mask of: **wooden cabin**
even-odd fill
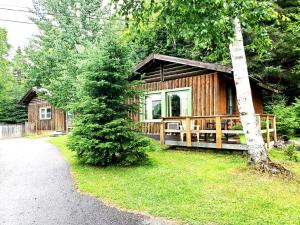
[[[142,131],[146,134],[160,139],[163,144],[180,146],[237,149],[246,149],[246,146],[239,142],[239,138],[243,133],[241,129],[236,129],[240,123],[232,68],[227,66],[157,54],[151,54],[136,66],[136,72],[141,76],[144,83],[139,88],[146,91],[146,95],[142,100],[140,114],[135,116],[135,120],[140,120],[142,123]],[[254,107],[258,118],[258,122],[263,126],[262,133],[267,133],[266,137],[267,147],[271,145],[271,139],[276,140],[276,121],[274,115],[265,115],[263,111],[263,91],[267,91],[276,92],[276,90],[268,86],[253,78],[250,78]]]
[[[66,132],[68,127],[67,114],[62,110],[55,107],[48,102],[44,100],[37,95],[37,91],[33,88],[26,93],[21,100],[20,103],[27,105],[28,109],[28,126],[30,133],[41,134],[52,133],[56,131],[59,132]]]

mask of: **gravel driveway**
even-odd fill
[[[153,219],[146,216],[125,212],[106,205],[100,201],[92,197],[78,193],[73,186],[68,166],[57,148],[45,141],[36,139],[17,138],[17,139],[0,140],[0,224],[3,225],[91,225],[100,225],[113,224],[117,225],[152,224],[159,225],[168,223],[162,221]]]

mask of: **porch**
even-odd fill
[[[198,147],[207,148],[241,150],[247,150],[247,146],[241,124],[239,115],[214,115],[212,116],[198,116],[176,117],[162,117],[161,122],[151,123],[144,123],[142,129],[143,133],[153,136],[159,137],[161,144],[165,144],[171,146]],[[258,124],[259,124],[265,142],[266,148],[271,148],[277,140],[276,123],[276,119],[274,115],[268,114],[256,114]]]

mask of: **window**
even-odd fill
[[[172,117],[172,116],[176,117],[180,116],[184,116],[188,115],[188,106],[189,98],[188,100],[189,91],[187,90],[183,90],[185,91],[177,91],[167,92],[167,116]]]
[[[145,96],[143,109],[141,113],[141,119],[150,122],[159,121],[160,118],[167,116],[171,117],[184,116],[191,115],[192,108],[191,101],[191,88],[180,88],[182,89],[162,90],[164,91],[150,93]]]
[[[161,102],[162,97],[161,93],[157,93],[159,94],[151,94],[146,96],[145,99],[145,119],[147,120],[160,119],[160,118],[162,115],[161,108],[162,110],[162,100]]]
[[[235,114],[235,96],[236,98],[235,90],[234,86],[228,86],[227,89],[227,104],[226,108],[227,114]]]
[[[68,111],[66,115],[67,123],[67,127],[72,127],[73,120],[74,118],[74,114],[69,112]]]
[[[39,111],[40,115],[40,120],[41,120],[51,119],[51,107],[42,107],[41,109],[40,107],[40,113]]]

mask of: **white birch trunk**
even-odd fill
[[[247,65],[240,22],[237,16],[234,20],[234,39],[230,46],[230,52],[231,56],[234,75],[234,78],[236,89],[238,105],[241,121],[245,135],[248,147],[248,152],[250,156],[249,162],[255,163],[267,160],[267,154],[266,150],[262,136],[261,130],[257,122],[254,109],[250,84]]]

